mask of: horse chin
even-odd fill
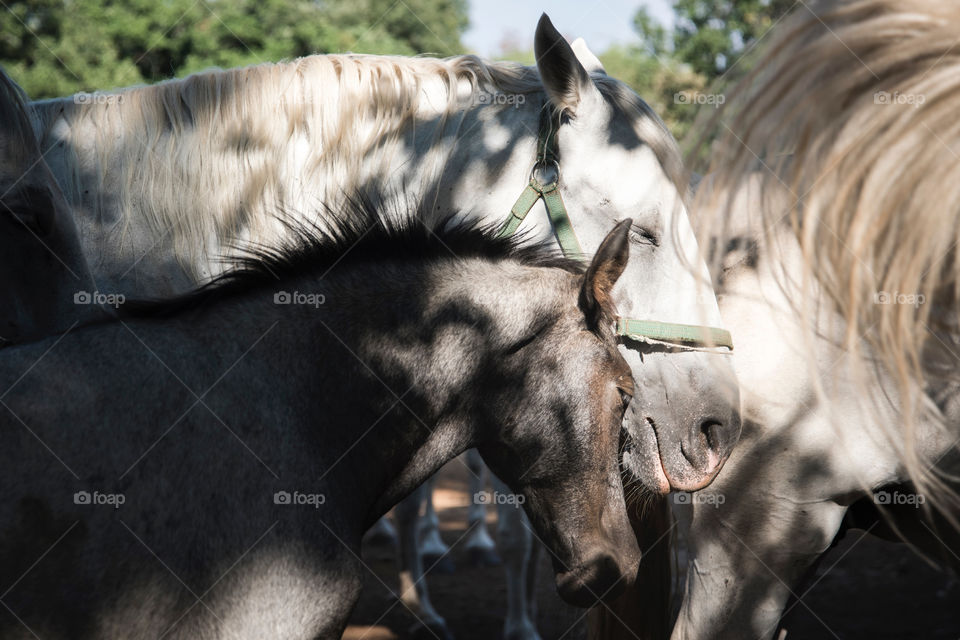
[[[555,576],[558,593],[563,600],[574,606],[585,608],[614,599],[628,587],[633,585],[639,564],[639,559],[630,567],[622,567],[614,555],[609,552],[598,552],[582,564],[570,570],[558,571]]]
[[[669,484],[670,490],[675,491],[693,492],[704,488],[712,483],[719,471],[723,463],[717,463],[716,471],[710,474],[706,475],[696,472],[684,470],[677,474],[671,474],[666,472],[666,468],[664,468],[664,472]]]

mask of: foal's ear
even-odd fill
[[[617,314],[612,299],[612,291],[614,286],[626,267],[629,256],[629,230],[633,220],[628,218],[618,223],[602,242],[584,276],[578,302],[580,309],[584,313],[589,327],[594,330],[600,327],[605,318],[611,319]]]
[[[604,103],[599,91],[592,81],[587,70],[579,60],[572,47],[556,29],[546,14],[542,14],[536,30],[534,47],[537,66],[550,101],[559,111],[568,113],[572,116],[599,108]]]

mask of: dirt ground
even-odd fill
[[[784,640],[960,640],[960,581],[927,565],[903,545],[892,544],[854,530],[822,560],[817,574],[796,591],[803,601],[793,606],[783,621]],[[433,604],[458,640],[497,640],[501,637],[506,598],[503,567],[470,567],[461,539],[466,529],[467,472],[464,465],[455,460],[441,471],[435,501],[441,521],[442,537],[451,548],[456,570],[452,575],[427,574]],[[407,631],[416,620],[394,595],[398,587],[396,556],[392,548],[367,545],[362,556],[369,569],[364,581],[364,592],[345,635],[344,640],[391,640],[409,638]],[[544,640],[582,640],[586,633],[584,611],[565,605],[555,593],[549,562],[542,554],[538,579],[538,629]],[[490,508],[490,532],[495,535],[495,515]]]

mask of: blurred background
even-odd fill
[[[545,10],[568,39],[583,37],[610,74],[630,84],[665,120],[679,140],[688,131],[698,105],[675,100],[677,93],[699,91],[716,79],[730,80],[747,70],[754,43],[795,3],[788,0],[540,0],[61,0],[0,1],[0,63],[33,99],[154,82],[185,75],[210,67],[232,67],[294,58],[315,53],[433,54],[441,57],[472,52],[487,58],[533,63],[533,34],[539,14]]]

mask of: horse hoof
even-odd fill
[[[494,549],[486,548],[470,548],[468,551],[470,564],[474,567],[492,567],[501,565],[502,561]]]
[[[414,625],[408,632],[408,638],[411,640],[454,640],[453,636],[447,627],[444,621],[439,620],[427,623]]]
[[[424,554],[422,558],[424,568],[426,572],[435,573],[445,575],[450,575],[454,573],[455,569],[455,564],[452,558],[449,554],[444,555]]]

